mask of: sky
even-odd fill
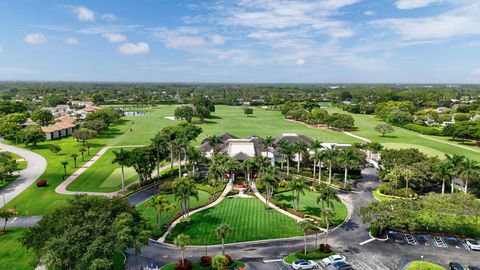
[[[224,82],[247,83],[480,83],[480,1],[476,0],[201,0],[106,0],[100,1],[0,0],[0,80],[159,82]]]

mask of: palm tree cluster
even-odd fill
[[[463,189],[464,193],[468,193],[468,186],[470,181],[479,177],[480,173],[480,163],[474,159],[465,158],[465,156],[458,155],[454,155],[445,155],[445,159],[441,162],[435,167],[435,171],[433,177],[438,180],[442,182],[442,194],[446,193],[445,192],[445,186],[447,181],[450,181],[451,187],[451,193],[454,193],[455,181],[460,180],[465,184]]]

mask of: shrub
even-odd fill
[[[232,265],[233,263],[233,261],[230,255],[225,254],[224,256],[226,257],[228,261],[228,265]]]
[[[41,179],[36,182],[37,187],[45,187],[47,184],[47,180],[43,179]]]
[[[380,232],[378,227],[375,223],[371,223],[373,224],[370,224],[370,232],[371,236],[376,237],[380,236]]]
[[[182,261],[181,259],[177,261],[175,265],[175,270],[191,270],[192,268],[192,264],[190,260],[186,259],[183,261],[183,265],[182,266]]]
[[[326,253],[330,253],[332,252],[331,247],[329,244],[320,244],[320,247],[319,248],[321,252]]]
[[[444,135],[442,129],[434,127],[423,126],[421,125],[409,123],[409,124],[404,125],[403,127],[409,130],[411,130],[422,134],[429,135],[441,136]]]
[[[201,256],[199,260],[199,264],[204,267],[208,267],[211,266],[212,260],[213,259],[209,256]]]
[[[395,186],[391,183],[382,183],[378,188],[378,190],[381,194],[386,195],[401,197],[408,198],[413,198],[417,197],[417,194],[410,188],[395,188]]]

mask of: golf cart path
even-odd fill
[[[232,189],[233,188],[233,184],[232,183],[228,183],[225,188],[221,195],[213,202],[212,203],[202,207],[189,212],[189,216],[194,214],[213,207],[219,204],[227,195]],[[162,243],[164,243],[167,235],[170,234],[174,227],[180,222],[183,217],[183,216],[178,217],[173,223],[171,223],[167,230],[157,241],[157,242]]]
[[[34,152],[21,148],[6,144],[0,142],[0,149],[10,152],[22,157],[27,163],[27,168],[21,171],[20,172],[18,178],[11,183],[0,191],[0,207],[2,207],[6,204],[11,201],[17,196],[25,190],[39,178],[47,168],[47,162],[45,158],[38,154]]]
[[[145,145],[128,145],[126,146],[108,146],[104,147],[94,156],[81,167],[55,188],[55,192],[66,195],[92,195],[112,197],[118,195],[121,191],[121,190],[113,192],[96,192],[74,191],[67,191],[67,187],[74,181],[85,171],[93,165],[99,159],[110,149],[115,148],[124,148],[141,147]],[[167,169],[171,165],[160,167],[160,171]]]

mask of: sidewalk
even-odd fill
[[[299,217],[280,208],[274,204],[270,203],[269,204],[268,206],[273,209],[280,213],[285,215],[293,219],[298,222],[303,221],[304,219]],[[252,188],[252,190],[257,198],[261,201],[266,204],[265,198],[262,196],[256,187],[255,183],[252,182],[251,186]]]

